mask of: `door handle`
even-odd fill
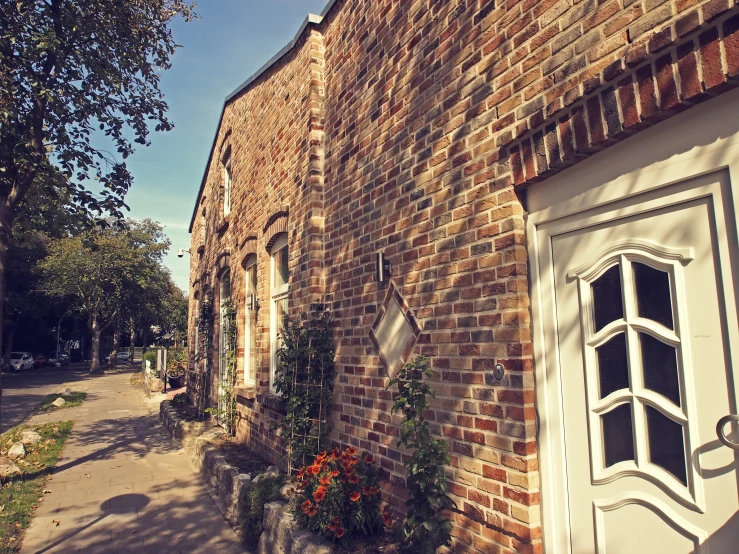
[[[735,450],[739,450],[739,443],[731,442],[728,438],[724,433],[724,429],[727,423],[734,422],[739,422],[739,415],[728,415],[721,418],[718,422],[716,428],[717,435],[720,441],[726,446]]]

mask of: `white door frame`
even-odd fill
[[[736,215],[739,210],[739,89],[706,102],[638,134],[541,183],[530,186],[528,194],[527,241],[529,261],[538,430],[544,553],[549,554],[566,554],[571,552],[569,506],[558,358],[556,309],[553,296],[553,277],[549,265],[552,259],[551,238],[563,231],[586,227],[593,223],[582,220],[583,212],[600,207],[602,212],[610,212],[610,204],[720,170],[735,185],[730,198],[723,197],[721,187],[715,186],[696,194],[716,196],[713,203],[721,211],[726,207],[726,213],[715,213],[714,218],[718,226],[727,221],[731,229],[718,229],[718,249],[722,282],[726,284],[724,295],[728,325],[727,335],[730,363],[739,369],[739,334],[735,293],[739,276],[739,264],[729,256],[729,239],[736,240]],[[739,383],[734,379],[735,398],[739,398]],[[695,189],[685,192],[695,198]]]

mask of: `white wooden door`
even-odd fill
[[[725,241],[715,223],[713,196],[700,194],[700,186],[719,187],[715,177],[682,184],[679,194],[669,190],[609,211],[601,208],[589,221],[586,213],[582,225],[564,225],[571,230],[551,234],[551,271],[561,396],[570,550],[576,554],[692,554],[729,554],[739,552],[739,489],[736,451],[718,442],[716,426],[721,417],[738,412],[727,335],[737,320],[727,320],[725,297],[721,271],[719,242]],[[725,427],[730,439],[738,441],[729,424]]]

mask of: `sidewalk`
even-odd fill
[[[140,392],[129,384],[131,373],[111,374],[71,385],[74,390],[87,392],[87,399],[81,406],[33,417],[30,423],[74,419],[75,425],[47,488],[51,493],[45,495],[25,536],[21,554],[61,552],[110,553],[240,553],[245,551],[234,532],[224,520],[189,465],[184,450],[165,433],[158,420],[158,400],[147,401]]]

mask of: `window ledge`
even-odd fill
[[[286,409],[282,397],[274,393],[269,392],[267,393],[261,393],[256,395],[256,399],[259,403],[268,408],[274,411],[278,412],[282,414],[286,414]]]
[[[241,386],[235,387],[235,391],[237,398],[248,400],[253,400],[257,397],[256,391],[256,387],[253,385],[248,385],[246,386]]]

